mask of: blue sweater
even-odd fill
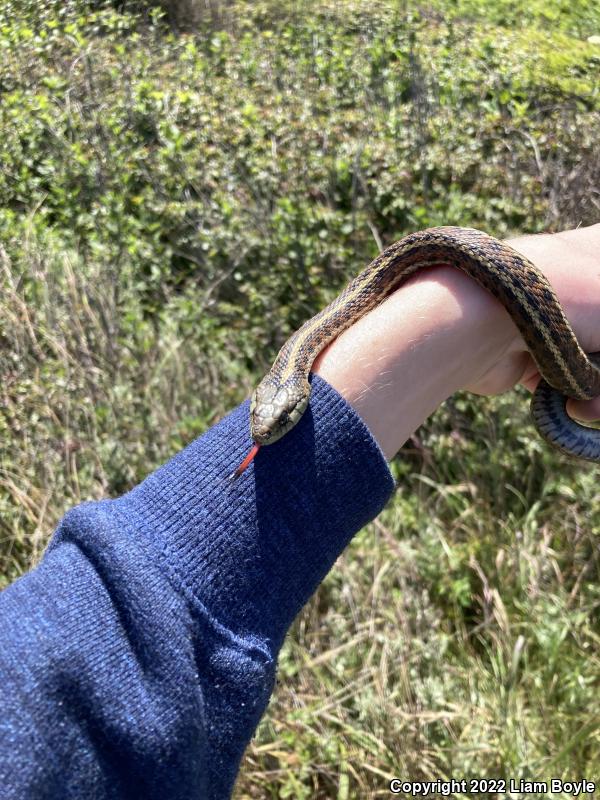
[[[4,798],[180,800],[229,798],[242,755],[266,706],[273,686],[277,655],[290,624],[353,535],[382,509],[394,486],[386,462],[366,427],[345,401],[321,379],[314,377],[311,404],[298,426],[276,445],[262,449],[251,468],[232,484],[225,479],[250,449],[247,402],[121,498],[83,504],[66,513],[40,565],[0,594],[0,795]]]

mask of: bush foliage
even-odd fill
[[[288,334],[327,301],[383,247],[413,229],[442,224],[477,226],[499,236],[594,223],[600,210],[600,46],[588,38],[600,34],[600,10],[593,0],[534,0],[526,6],[507,0],[431,0],[427,3],[347,2],[122,3],[9,0],[0,7],[0,225],[1,337],[0,570],[6,583],[35,562],[63,510],[80,500],[122,493],[246,395]],[[547,451],[532,432],[520,394],[485,402],[461,396],[448,403],[408,444],[394,465],[400,489],[384,515],[354,542],[297,623],[281,658],[281,686],[248,754],[238,790],[240,797],[376,797],[390,775],[413,779],[472,775],[592,777],[599,763],[597,676],[598,493],[591,471]]]

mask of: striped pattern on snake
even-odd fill
[[[257,387],[251,400],[251,436],[255,443],[253,457],[260,446],[277,441],[297,424],[308,404],[310,394],[309,373],[315,358],[328,344],[356,321],[384,300],[418,270],[432,265],[447,264],[463,271],[498,299],[507,310],[520,332],[543,378],[532,399],[532,414],[538,431],[546,440],[566,453],[589,460],[600,461],[600,432],[580,425],[567,416],[565,408],[566,398],[587,399],[600,395],[600,359],[595,354],[589,358],[581,348],[551,286],[545,277],[529,260],[507,245],[479,230],[455,227],[438,227],[410,234],[387,248],[378,256],[324,309],[303,325],[283,346],[270,370]],[[235,472],[239,475],[250,461],[250,456]]]

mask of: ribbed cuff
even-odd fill
[[[278,647],[293,619],[317,587],[352,536],[379,513],[393,490],[393,480],[382,452],[359,416],[333,388],[317,376],[313,376],[310,405],[299,424],[279,442],[262,448],[250,468],[233,483],[226,479],[250,449],[249,402],[243,404],[116,503],[150,546],[159,551],[173,579],[200,602],[215,619],[235,633],[259,635]]]

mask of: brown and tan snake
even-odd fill
[[[579,425],[566,414],[566,398],[587,399],[600,395],[600,354],[587,355],[581,348],[554,292],[544,275],[527,259],[509,246],[479,230],[456,227],[438,227],[410,234],[387,248],[360,273],[332,303],[308,321],[286,341],[270,370],[257,387],[252,396],[250,430],[254,445],[250,453],[234,473],[237,477],[250,463],[260,446],[276,442],[298,423],[308,404],[311,390],[308,378],[314,359],[332,340],[385,299],[419,269],[434,265],[449,264],[463,271],[500,301],[516,324],[543,378],[532,398],[531,411],[538,432],[551,444],[566,453],[589,461],[600,461],[600,431]]]

